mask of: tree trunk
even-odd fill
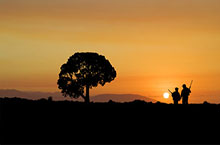
[[[86,88],[86,94],[85,99],[85,103],[89,103],[90,102],[89,93],[89,85],[87,85]]]

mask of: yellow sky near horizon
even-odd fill
[[[180,0],[182,1],[171,0],[73,0],[0,0],[0,64],[1,68],[0,75],[0,88],[12,88],[33,91],[58,91],[56,83],[58,76],[60,66],[67,61],[70,56],[76,52],[81,52],[92,51],[106,56],[117,71],[118,76],[113,82],[105,86],[92,89],[92,94],[109,93],[130,93],[151,96],[157,100],[171,102],[172,100],[164,100],[162,96],[164,92],[177,86],[180,87],[184,83],[189,84],[192,79],[194,80],[191,102],[202,102],[206,100],[212,102],[220,102],[220,37],[220,0]]]

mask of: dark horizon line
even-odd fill
[[[62,95],[62,93],[58,91],[29,91],[17,89],[13,89],[9,88],[11,89],[0,89],[0,91],[14,91],[26,93],[58,93]],[[135,93],[99,93],[101,94],[97,94],[90,97],[93,97],[101,95],[136,95],[140,96],[147,97],[147,96],[141,94]],[[155,97],[153,96],[148,96],[151,97]]]

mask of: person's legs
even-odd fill
[[[183,96],[182,100],[182,104],[185,104],[185,100]]]
[[[178,104],[178,101],[176,100],[174,100],[174,104]]]
[[[183,97],[182,101],[184,102],[181,104],[187,104],[187,98],[185,97]]]

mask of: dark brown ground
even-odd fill
[[[51,102],[46,100],[36,101],[32,101],[17,99],[0,99],[1,131],[1,143],[220,143],[219,135],[220,123],[220,105],[210,104],[175,105],[156,103],[158,104],[146,103],[141,101],[137,101],[130,103],[94,103],[88,104],[73,102]]]

